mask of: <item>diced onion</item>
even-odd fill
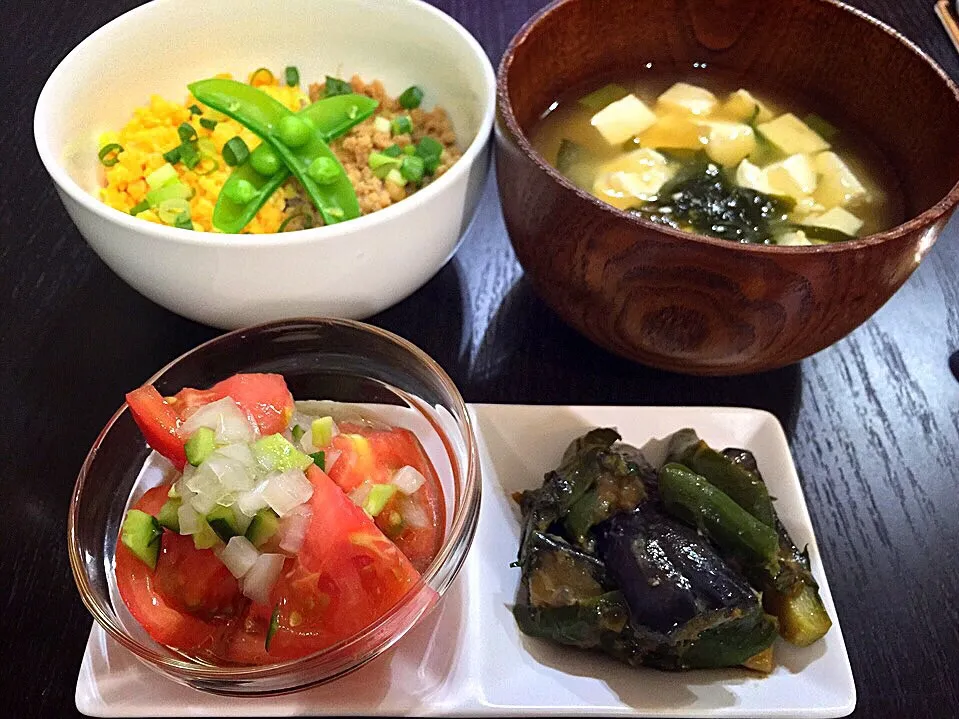
[[[236,443],[225,445],[216,449],[217,453],[235,460],[247,468],[252,468],[257,466],[251,450],[248,444]]]
[[[308,506],[303,505],[281,519],[278,530],[280,541],[279,547],[282,551],[294,554],[300,550],[307,533],[312,516],[312,511]]]
[[[424,476],[412,466],[407,465],[396,471],[392,477],[391,482],[401,492],[406,495],[411,495],[421,488],[426,481]]]
[[[265,481],[262,491],[263,497],[271,508],[282,518],[296,507],[309,500],[313,493],[313,486],[301,470],[292,469],[284,472],[271,474]]]
[[[251,490],[254,485],[254,478],[249,468],[239,461],[223,455],[217,451],[210,455],[198,468],[200,472],[206,470],[214,473],[225,490],[229,492],[239,492]]]
[[[266,553],[260,555],[244,576],[243,583],[243,594],[255,602],[268,605],[272,588],[281,571],[286,557],[281,554]]]
[[[308,428],[302,436],[299,443],[304,452],[308,454],[312,454],[320,450],[314,445],[312,441],[312,432]]]
[[[240,578],[247,574],[260,556],[258,551],[251,542],[242,536],[233,536],[228,542],[224,548],[216,554],[234,577]]]
[[[189,501],[189,505],[193,507],[194,510],[204,516],[212,511],[217,505],[217,497],[211,495],[201,494],[194,494]]]
[[[356,505],[362,507],[365,503],[374,485],[372,481],[366,480],[348,493],[349,499]]]
[[[183,502],[177,510],[179,526],[179,533],[182,535],[192,535],[198,533],[202,526],[200,513],[197,512],[191,504],[187,502]]]
[[[216,434],[215,439],[218,444],[224,444],[254,441],[256,432],[247,416],[230,397],[226,397],[201,407],[185,421],[181,427],[184,436],[188,436],[201,427],[207,427],[214,430]]]
[[[405,497],[400,504],[400,512],[405,522],[412,527],[417,528],[425,528],[429,526],[429,518],[423,508],[413,500]]]
[[[263,481],[253,489],[249,491],[241,493],[237,499],[237,507],[245,516],[252,517],[258,511],[268,506],[267,502],[263,495],[263,490],[266,485],[266,481]]]

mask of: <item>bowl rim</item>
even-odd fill
[[[78,507],[85,483],[90,476],[91,467],[102,441],[130,407],[125,401],[111,416],[93,443],[80,468],[70,499],[66,532],[69,560],[75,583],[84,604],[94,619],[108,635],[149,665],[187,681],[251,681],[283,677],[289,671],[306,669],[346,649],[360,647],[394,617],[409,607],[414,607],[425,589],[435,592],[438,598],[427,605],[401,634],[389,634],[383,642],[362,653],[356,663],[310,682],[291,688],[239,693],[244,696],[262,696],[289,693],[332,680],[359,668],[397,641],[433,609],[461,570],[470,549],[478,523],[482,491],[478,445],[471,415],[455,383],[433,358],[410,341],[389,331],[360,321],[325,317],[299,317],[268,322],[223,333],[183,353],[152,374],[143,384],[152,384],[182,361],[222,343],[240,339],[249,333],[277,330],[293,331],[305,327],[330,326],[375,335],[407,352],[427,369],[449,394],[458,417],[453,417],[463,432],[465,466],[453,470],[461,479],[465,501],[454,511],[449,530],[436,557],[398,602],[383,615],[360,631],[318,652],[300,658],[264,665],[232,666],[226,667],[191,661],[160,652],[115,629],[91,597],[95,595],[88,580],[78,538]],[[429,582],[438,578],[443,579],[439,589],[432,589]],[[238,694],[206,687],[206,691],[223,694]],[[458,546],[464,542],[466,548],[457,555]]]
[[[942,198],[922,212],[891,228],[859,238],[824,245],[804,246],[784,246],[734,242],[724,239],[676,229],[648,221],[636,214],[618,209],[576,186],[556,169],[534,148],[517,122],[508,91],[508,75],[516,52],[541,21],[564,6],[582,0],[554,0],[550,4],[538,11],[519,29],[505,49],[497,70],[497,98],[503,121],[513,140],[528,158],[552,180],[581,199],[589,202],[600,211],[644,229],[661,233],[677,240],[759,254],[811,254],[850,251],[880,244],[920,231],[927,230],[959,204],[959,178]],[[913,53],[936,73],[959,104],[959,87],[929,55],[908,38],[894,28],[865,12],[838,0],[816,0],[851,14],[859,19],[870,23],[897,41],[904,49]],[[922,250],[927,250],[932,243],[925,241]]]
[[[447,25],[472,52],[482,71],[481,104],[482,113],[476,134],[461,156],[443,175],[412,195],[383,209],[342,223],[285,233],[236,234],[187,230],[141,220],[106,204],[80,186],[64,168],[49,142],[48,123],[52,122],[49,107],[53,102],[51,85],[55,79],[69,71],[69,66],[83,48],[100,44],[100,38],[112,29],[139,20],[140,15],[150,12],[154,6],[171,3],[176,0],[152,0],[120,15],[98,28],[79,43],[58,63],[45,82],[34,107],[33,126],[34,141],[42,163],[56,186],[73,200],[102,220],[148,237],[183,245],[197,245],[215,247],[276,247],[280,244],[295,245],[336,237],[346,237],[374,229],[406,213],[410,213],[436,199],[471,171],[475,162],[482,154],[491,134],[496,108],[496,81],[495,72],[489,58],[475,37],[456,20],[423,0],[390,0],[394,4],[405,4],[408,9],[430,15]]]

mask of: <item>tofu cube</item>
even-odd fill
[[[740,89],[730,95],[721,108],[721,113],[732,119],[747,122],[753,122],[755,116],[755,122],[763,123],[773,119],[774,115],[769,109],[745,89]]]
[[[611,103],[591,117],[591,123],[610,145],[619,145],[641,133],[656,122],[656,116],[636,95],[630,94],[623,98]]]
[[[646,201],[654,199],[661,188],[675,173],[676,169],[663,155],[649,148],[641,148],[602,166],[599,171],[593,187],[593,195],[621,209],[625,209],[638,205],[637,200]]]
[[[639,136],[641,146],[649,148],[702,150],[707,140],[706,134],[701,126],[690,116],[664,115],[657,120],[655,124]]]
[[[776,245],[781,246],[810,246],[813,244],[802,230],[798,230],[785,233],[776,238]]]
[[[752,153],[756,147],[756,138],[753,130],[748,124],[720,121],[705,121],[700,123],[707,135],[706,153],[709,158],[723,166],[730,167],[736,166],[742,160]]]
[[[763,171],[768,186],[772,194],[789,196],[798,200],[813,193],[817,186],[817,174],[812,161],[808,155],[796,154],[785,159],[767,166]]]
[[[816,200],[825,207],[842,207],[852,205],[868,198],[868,192],[846,163],[834,152],[826,151],[815,156],[814,161],[815,168],[819,176],[818,186],[815,195]]]
[[[703,88],[685,83],[680,82],[672,86],[659,96],[658,103],[664,111],[680,113],[687,113],[700,116],[707,115],[716,107],[718,101],[714,94]]]
[[[801,120],[791,113],[786,113],[770,121],[757,125],[757,130],[767,139],[780,150],[787,155],[802,154],[813,154],[830,149],[830,144]]]
[[[817,227],[821,227],[835,230],[851,237],[855,237],[864,224],[862,220],[846,210],[840,207],[835,207],[823,213],[811,215],[807,216],[802,224]]]
[[[735,179],[736,184],[742,187],[767,194],[771,194],[766,175],[760,167],[754,164],[747,159],[743,159],[737,168]]]

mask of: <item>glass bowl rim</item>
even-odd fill
[[[438,579],[441,585],[434,590],[440,599],[463,566],[478,523],[481,492],[478,449],[472,421],[464,400],[452,380],[434,359],[411,342],[389,331],[360,321],[321,317],[299,317],[267,322],[226,332],[202,343],[171,360],[143,382],[152,384],[180,362],[223,343],[243,339],[243,335],[274,330],[292,330],[307,327],[332,327],[377,336],[411,355],[451,397],[456,424],[463,434],[465,469],[453,467],[454,474],[461,481],[463,501],[454,511],[450,529],[436,558],[397,604],[363,630],[316,653],[303,657],[267,665],[219,666],[191,661],[160,653],[131,637],[103,612],[94,598],[96,594],[88,581],[77,532],[79,502],[99,447],[117,422],[130,409],[126,402],[111,416],[93,443],[79,471],[71,497],[67,529],[69,558],[73,576],[82,601],[96,622],[111,637],[142,660],[167,674],[188,681],[250,681],[281,678],[293,670],[322,669],[322,664],[349,649],[358,649],[359,660],[294,688],[244,693],[250,695],[283,694],[334,679],[360,667],[397,641],[435,607],[438,601],[431,604],[398,634],[391,634],[370,648],[364,643],[376,636],[381,627],[414,603],[432,581]]]

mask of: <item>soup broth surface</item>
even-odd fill
[[[677,74],[651,71],[646,75],[590,86],[556,100],[529,134],[535,148],[574,184],[616,207],[675,228],[741,242],[794,246],[826,244],[868,235],[894,226],[903,220],[903,202],[897,178],[880,153],[860,132],[802,99],[747,85],[718,71]]]

